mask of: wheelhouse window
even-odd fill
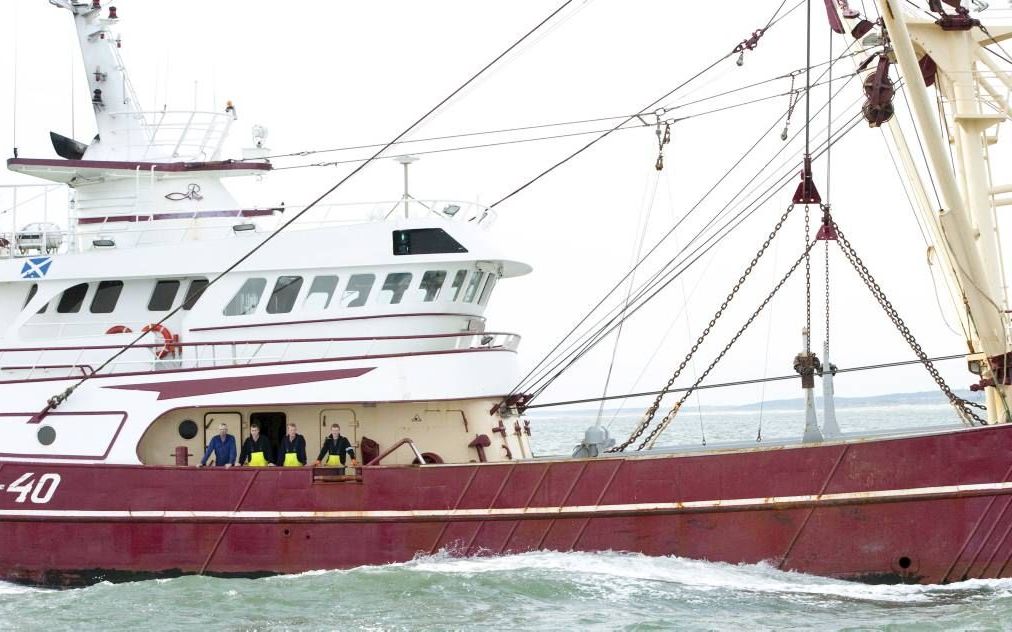
[[[170,311],[180,286],[179,280],[158,280],[156,284],[148,303],[148,311]]]
[[[57,313],[75,313],[79,312],[82,306],[88,290],[88,283],[83,283],[71,287],[64,291],[57,306]]]
[[[315,276],[303,304],[303,309],[313,311],[321,311],[328,308],[338,285],[339,277],[331,275]]]
[[[27,306],[31,301],[37,293],[38,289],[38,283],[33,283],[30,288],[28,292],[25,300],[23,304],[23,308]]]
[[[101,281],[98,285],[90,306],[91,313],[113,313],[124,285],[122,281]]]
[[[423,276],[418,289],[422,292],[422,298],[423,302],[432,302],[438,299],[439,296],[446,279],[447,271],[426,271]]]
[[[449,253],[467,253],[467,249],[441,228],[424,228],[420,229],[399,230],[393,232],[393,255],[404,255],[436,254]]]
[[[470,303],[474,301],[475,297],[480,286],[485,273],[476,270],[472,275],[470,281],[464,294],[464,302]]]
[[[371,274],[358,274],[350,276],[348,284],[342,295],[341,304],[344,307],[358,307],[364,305],[367,301],[375,281],[375,275]]]
[[[191,281],[183,304],[183,310],[191,310],[200,298],[210,283],[206,278],[198,278]]]
[[[380,298],[381,304],[399,304],[402,300],[405,293],[410,287],[412,276],[410,273],[390,273],[387,276],[382,287]]]
[[[277,280],[273,290],[268,299],[266,310],[269,313],[289,313],[294,306],[303,283],[303,278],[300,276],[280,276]]]
[[[464,287],[464,283],[468,274],[467,270],[460,270],[456,272],[451,285],[452,296],[450,300],[454,301],[458,300]]]
[[[262,278],[250,278],[245,281],[239,290],[226,306],[223,312],[226,316],[248,315],[253,313],[257,307],[266,285],[266,279]]]
[[[489,273],[486,281],[479,298],[479,305],[486,305],[490,295],[497,281],[497,277],[494,273]]]

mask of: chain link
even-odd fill
[[[959,397],[951,390],[889,300],[866,266],[834,220],[833,225],[841,248],[845,256],[872,293],[875,298],[941,390],[946,396],[963,421],[969,425],[973,425],[974,420],[981,425],[987,425],[987,421],[972,411],[969,406],[980,407],[979,405]]]
[[[825,349],[829,349],[830,337],[830,270],[829,247],[829,238],[824,241],[824,258],[825,278],[824,282],[825,288],[825,334],[824,338],[825,344]]]
[[[637,450],[642,450],[647,447],[651,447],[656,438],[667,428],[683,404],[692,394],[765,308],[799,266],[809,255],[810,251],[816,242],[814,241],[807,245],[802,255],[798,258],[787,272],[710,364],[691,386],[687,389],[679,400],[637,448]]]
[[[663,399],[669,392],[673,384],[688,364],[712,329],[722,315],[769,246],[793,210],[795,205],[791,204],[786,209],[728,295],[724,300],[690,350],[645,413],[638,425],[624,442],[610,449],[609,452],[622,452],[638,439],[652,422]]]

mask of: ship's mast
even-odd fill
[[[994,191],[1003,189],[991,182],[987,146],[997,141],[993,128],[1010,117],[1009,105],[990,81],[995,79],[1012,88],[1012,78],[989,59],[985,45],[1010,37],[1011,30],[992,28],[990,37],[962,10],[937,21],[907,12],[899,0],[878,0],[883,19],[909,99],[914,120],[924,144],[925,157],[933,174],[942,206],[935,217],[949,261],[960,292],[958,309],[966,314],[970,334],[971,368],[981,375],[981,385],[986,388],[989,422],[1003,422],[1009,419],[1009,395],[1012,372],[1005,368],[1010,364],[1007,307],[994,203]],[[936,65],[935,82],[942,108],[928,90],[922,68]]]

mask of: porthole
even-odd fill
[[[40,443],[45,446],[48,446],[54,443],[56,436],[55,429],[50,426],[42,426],[37,433],[37,438]]]
[[[188,440],[192,439],[197,435],[198,427],[194,421],[190,420],[183,420],[178,427],[178,432],[181,438]]]

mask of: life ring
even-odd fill
[[[132,333],[132,329],[130,327],[123,325],[115,325],[106,330],[105,334],[111,334]]]
[[[168,328],[158,323],[145,325],[142,329],[142,333],[155,332],[162,335],[164,342],[162,347],[154,350],[155,356],[159,359],[163,359],[170,355],[176,353],[178,338],[171,333]]]

